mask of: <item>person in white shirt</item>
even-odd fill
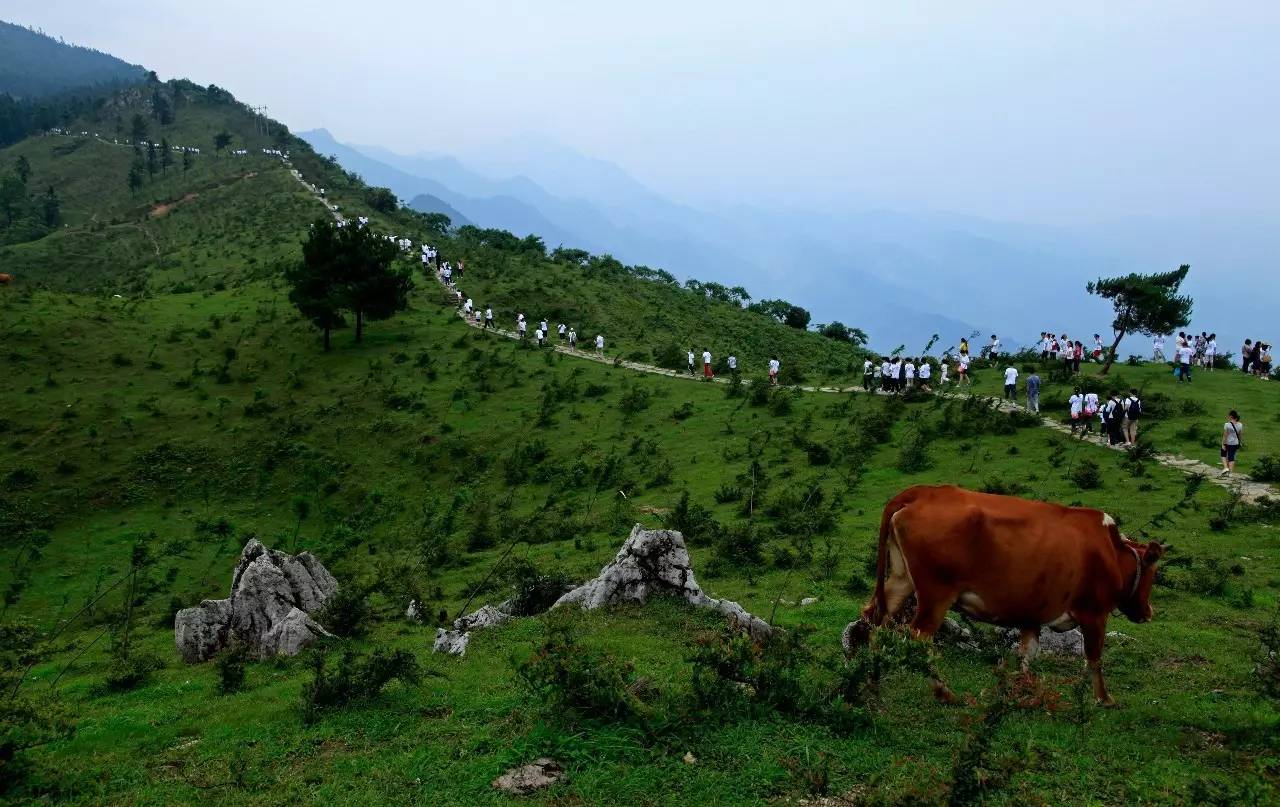
[[[1094,340],[1093,359],[1098,362],[1102,361],[1104,350],[1104,346],[1100,334],[1094,334]]]
[[[780,372],[780,362],[776,357],[769,359],[768,368],[768,373],[770,381],[770,384],[776,386],[778,383],[778,376]]]
[[[1156,335],[1153,339],[1153,361],[1164,362],[1166,359],[1164,353],[1165,337],[1161,335]]]
[[[564,341],[566,336],[566,324],[560,323],[557,328],[558,334],[561,341]]]
[[[576,330],[571,327],[570,328],[567,335],[568,337],[568,344],[571,349],[576,349],[577,341],[577,335]]]
[[[543,319],[540,322],[540,328],[545,334],[549,334],[550,330],[547,320]]]
[[[465,301],[464,306],[464,312],[468,314],[472,313],[473,307],[473,303],[472,299],[468,297]]]
[[[494,315],[491,307],[487,307],[485,311],[484,320],[484,329],[492,328],[494,325]]]
[[[912,359],[908,358],[905,362],[905,384],[908,389],[914,388],[916,376],[916,367]]]
[[[894,382],[893,380],[892,365],[888,357],[883,357],[880,366],[882,386],[882,390],[886,392],[892,392]]]
[[[730,354],[727,358],[726,362],[731,374],[736,377],[738,369],[736,355]]]
[[[1084,407],[1084,397],[1081,393],[1079,387],[1075,387],[1073,394],[1068,399],[1071,422],[1071,433],[1074,435],[1079,427]]]
[[[1194,351],[1192,347],[1184,342],[1176,350],[1179,371],[1178,378],[1179,383],[1191,383],[1191,368]]]
[[[992,334],[989,349],[989,356],[990,360],[995,361],[998,356],[1000,355],[1001,343],[997,335]]]
[[[542,347],[544,342],[545,332],[541,328],[535,329],[535,335],[536,343],[538,347]]]
[[[704,378],[709,379],[714,377],[712,370],[712,356],[710,352],[704,349],[702,356],[703,366]]]
[[[972,385],[972,381],[968,374],[969,358],[968,354],[961,354],[957,363],[957,385],[967,384]]]
[[[1213,371],[1218,347],[1216,337],[1216,333],[1210,335],[1206,345],[1205,356],[1205,368],[1209,371]]]
[[[602,358],[604,357],[605,340],[603,335],[598,334],[595,340],[596,355]]]
[[[1123,421],[1122,426],[1123,435],[1126,445],[1131,446],[1136,445],[1137,424],[1142,412],[1142,404],[1137,388],[1131,388],[1128,395],[1123,400],[1121,404]]]
[[[921,389],[928,391],[930,388],[929,382],[931,377],[931,364],[927,358],[921,357],[920,363],[917,372],[920,383]]]
[[[1018,372],[1017,367],[1009,366],[1004,370],[1004,396],[1006,400],[1016,401],[1016,391]]]
[[[945,386],[949,381],[949,359],[944,356],[940,363],[940,385]]]
[[[900,357],[893,357],[890,363],[890,377],[891,375],[890,389],[896,392],[901,391],[904,384],[904,380],[902,376],[902,363]]]
[[[874,365],[870,358],[864,360],[863,369],[863,380],[862,382],[864,391],[871,392],[874,372]]]
[[[517,330],[520,339],[524,339],[526,335],[527,324],[522,315],[517,322]]]
[[[693,351],[690,347],[687,352],[687,370],[689,375],[694,375],[695,361],[695,356]]]

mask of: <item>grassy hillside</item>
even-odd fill
[[[178,109],[171,140],[205,150],[197,165],[130,194],[119,172],[132,150],[88,139],[41,137],[15,146],[68,201],[65,229],[0,253],[19,281],[0,290],[0,447],[0,576],[5,586],[0,679],[47,715],[60,709],[75,725],[0,767],[7,801],[97,804],[506,803],[488,784],[507,767],[547,754],[565,762],[571,778],[530,803],[775,803],[826,792],[877,803],[1272,803],[1280,796],[1278,712],[1254,663],[1280,594],[1275,505],[1233,506],[1228,493],[1153,464],[1077,441],[971,401],[739,388],[651,376],[562,356],[465,327],[435,282],[420,279],[408,312],[369,327],[363,344],[339,335],[330,354],[288,304],[275,264],[289,255],[320,207],[276,160],[212,156],[212,133],[230,127],[245,145],[258,142],[245,110],[208,91]],[[839,633],[868,597],[876,525],[883,502],[909,484],[938,482],[1107,509],[1128,532],[1174,543],[1153,598],[1158,617],[1148,625],[1114,621],[1104,662],[1118,711],[1087,704],[1078,659],[1042,659],[1040,686],[996,701],[991,651],[942,647],[937,665],[973,702],[949,709],[931,701],[908,646],[887,637],[878,691],[839,659]],[[569,262],[467,230],[440,242],[447,257],[466,260],[463,288],[509,321],[516,310],[607,333],[611,356],[663,357],[671,343],[736,351],[752,376],[771,351],[814,382],[859,373],[855,349],[649,279],[604,260]],[[770,651],[751,687],[735,686],[713,671],[735,666],[714,619],[671,604],[521,620],[475,636],[464,659],[431,656],[434,628],[461,611],[543,583],[591,578],[636,523],[682,529],[702,585],[807,639]],[[354,635],[298,659],[248,663],[243,687],[222,695],[219,664],[183,665],[172,646],[174,609],[225,594],[236,557],[249,536],[284,550],[309,549],[370,606]],[[303,720],[314,657],[405,649],[433,674]],[[1271,385],[1225,373],[1170,394],[1169,418],[1151,422],[1161,448],[1198,444],[1177,435],[1189,421],[1216,423],[1222,398],[1267,412]],[[344,211],[369,214],[378,229],[422,238],[426,222],[410,213],[369,211],[360,182],[293,144],[293,165],[324,184]],[[537,685],[537,660],[562,663],[595,686],[563,689]],[[1164,370],[1122,367],[1114,371],[1158,389]],[[1270,423],[1258,416],[1249,451],[1270,450]],[[411,597],[428,605],[425,624],[402,618]],[[125,121],[148,101],[138,95],[121,106]],[[995,372],[984,372],[978,388],[995,390]]]

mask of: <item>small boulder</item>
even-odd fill
[[[801,607],[805,607],[816,604],[819,601],[817,597],[806,597],[801,599],[799,604]]]
[[[564,777],[565,771],[561,764],[550,758],[540,758],[529,764],[513,768],[500,776],[492,782],[492,788],[511,795],[528,795],[551,786]]]
[[[466,631],[450,630],[439,627],[433,646],[433,652],[444,653],[461,656],[465,654],[469,641],[470,633]]]

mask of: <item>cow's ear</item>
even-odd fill
[[[1157,541],[1151,541],[1147,545],[1143,560],[1145,566],[1151,566],[1155,565],[1163,555],[1165,551],[1165,547]]]

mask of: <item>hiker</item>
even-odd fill
[[[1072,356],[1072,370],[1073,374],[1079,374],[1084,354],[1084,347],[1082,341],[1075,341]]]
[[[915,386],[917,368],[912,358],[907,358],[904,362],[904,371],[905,385],[906,389],[913,389]]]
[[[1165,337],[1162,335],[1156,335],[1153,339],[1153,361],[1161,362],[1165,362],[1166,358],[1164,353]]]
[[[1029,366],[1026,368],[1030,373],[1026,380],[1027,402],[1027,409],[1038,414],[1040,411],[1040,405],[1039,398],[1040,394],[1041,380],[1036,370]]]
[[[1270,343],[1260,343],[1260,353],[1257,364],[1258,376],[1264,380],[1268,380],[1271,375],[1273,362]]]
[[[944,356],[940,363],[940,385],[945,386],[949,381],[948,375],[949,371],[949,366],[950,358]]]
[[[695,357],[693,350],[690,348],[687,352],[687,370],[689,375],[694,375]]]
[[[517,320],[517,329],[518,335],[521,340],[525,339],[527,328],[527,323],[522,313]]]
[[[537,347],[541,348],[544,343],[545,333],[540,327],[535,330],[535,339]]]
[[[1252,339],[1245,338],[1241,350],[1242,364],[1241,368],[1244,373],[1249,374],[1252,361]]]
[[[1177,371],[1178,383],[1191,383],[1191,373],[1193,349],[1184,339],[1181,345],[1177,348],[1176,352],[1178,364]]]
[[[1083,411],[1084,398],[1080,391],[1080,387],[1075,387],[1073,393],[1069,398],[1069,411],[1071,422],[1071,433],[1074,435],[1079,427]]]
[[[734,379],[736,380],[738,375],[738,371],[736,355],[730,354],[726,361],[729,370]]]
[[[703,370],[704,378],[708,379],[712,379],[714,376],[712,369],[712,356],[709,350],[704,349],[702,356],[703,364]]]
[[[1250,357],[1252,371],[1254,375],[1263,376],[1262,355],[1265,344],[1260,340],[1255,340]],[[1268,349],[1270,345],[1265,345]]]
[[[778,386],[778,376],[780,372],[780,362],[775,356],[769,360],[768,367],[768,373],[771,386]]]
[[[604,356],[605,340],[602,334],[598,334],[595,339],[596,355],[602,359]]]
[[[557,330],[560,341],[565,341],[566,337],[566,325],[563,323],[558,323]]]
[[[1041,359],[1044,361],[1049,359],[1049,355],[1051,343],[1050,333],[1041,331],[1038,343],[1041,351]]]
[[[1122,401],[1123,415],[1123,433],[1126,445],[1131,446],[1136,445],[1137,425],[1142,413],[1142,404],[1137,388],[1131,388],[1128,396]]]
[[[862,386],[865,391],[870,392],[872,388],[872,382],[874,374],[874,364],[870,358],[864,359],[862,381]]]
[[[1237,411],[1233,409],[1229,411],[1228,419],[1224,425],[1220,455],[1223,467],[1221,476],[1228,476],[1235,471],[1236,457],[1238,452],[1242,445],[1241,436],[1243,425]]]
[[[1113,391],[1109,397],[1107,402],[1103,407],[1103,419],[1105,427],[1109,445],[1118,445],[1124,442],[1123,427],[1124,412],[1118,392]]]
[[[1102,360],[1104,349],[1102,339],[1100,334],[1095,333],[1094,336],[1093,360],[1096,362],[1101,362]]]
[[[550,331],[548,323],[545,318],[540,321],[540,329],[545,335],[549,335]]]
[[[1012,401],[1016,401],[1016,392],[1018,373],[1017,367],[1009,366],[1004,370],[1004,399]]]
[[[569,349],[576,349],[577,343],[577,335],[576,330],[572,327],[570,327],[567,334]]]
[[[1204,364],[1206,370],[1213,371],[1218,349],[1216,332],[1209,335],[1206,345]]]
[[[488,329],[494,327],[494,316],[491,307],[487,307],[485,311],[484,320],[484,329]]]
[[[969,354],[969,346],[967,338],[961,337],[959,347],[959,352],[962,357],[967,358]]]
[[[469,297],[464,301],[463,309],[465,314],[470,314],[473,309],[473,300]]]
[[[1098,393],[1090,390],[1084,394],[1084,406],[1083,413],[1084,431],[1088,433],[1094,433],[1094,420],[1100,420],[1100,402]]]
[[[932,390],[929,383],[931,375],[931,365],[927,357],[921,357],[920,363],[917,372],[920,382],[920,388],[925,391]]]
[[[969,362],[969,357],[966,353],[962,353],[957,362],[957,385],[967,384],[972,385],[972,381],[968,374]]]

